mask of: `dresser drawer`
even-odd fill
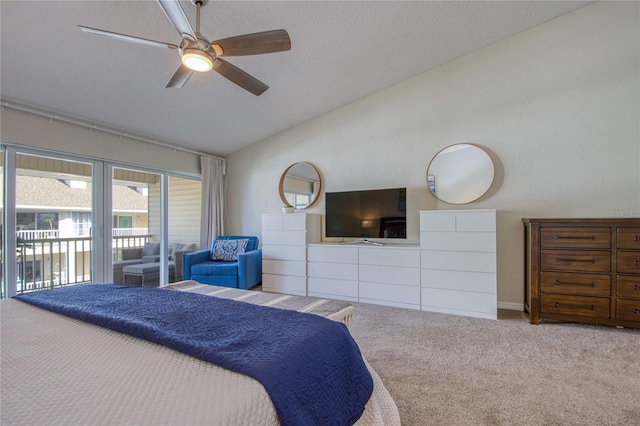
[[[262,244],[285,245],[295,245],[304,246],[306,243],[306,231],[283,231],[267,230],[263,230],[262,235]]]
[[[617,276],[617,296],[623,298],[627,298],[640,299],[640,277]]]
[[[550,248],[573,248],[596,249],[607,249],[611,247],[611,232],[609,228],[554,228],[550,227],[541,229],[541,247]]]
[[[617,264],[617,271],[621,273],[640,274],[640,251],[636,252],[630,251],[618,251]]]
[[[611,293],[611,280],[610,275],[582,274],[576,273],[547,272],[541,272],[541,291],[547,293],[554,293],[575,295],[598,296],[609,297]]]
[[[610,300],[605,298],[582,296],[572,296],[543,293],[541,297],[541,313],[564,315],[569,315],[581,317],[597,318],[608,319],[610,315]]]
[[[631,321],[640,322],[640,300],[622,299],[617,299],[617,319],[621,321]]]
[[[541,250],[541,256],[540,261],[541,265],[541,269],[546,270],[586,272],[610,272],[611,266],[610,251],[584,251],[562,250]]]
[[[617,228],[617,247],[623,249],[635,249],[640,250],[640,228]]]
[[[306,277],[306,262],[294,261],[263,259],[262,268],[264,274],[279,275],[284,275],[297,276]]]

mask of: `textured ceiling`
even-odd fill
[[[267,55],[227,58],[232,63],[270,86],[262,96],[255,97],[214,72],[193,75],[183,89],[164,89],[180,61],[177,51],[128,43],[82,33],[77,24],[177,44],[180,38],[155,1],[14,1],[0,0],[0,95],[4,101],[21,103],[214,154],[225,155],[449,61],[588,4],[577,1],[411,1],[339,1],[210,1],[202,10],[201,34],[211,40],[242,34],[282,28],[288,31],[293,46],[290,51]],[[181,5],[195,27],[195,9],[191,3],[182,1]]]

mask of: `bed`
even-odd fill
[[[264,384],[253,378],[159,344],[37,307],[15,299],[0,301],[1,327],[0,424],[108,424],[191,425],[204,424],[227,425],[261,425],[296,424],[289,419],[285,422]],[[377,374],[366,361],[362,360],[373,382],[373,390],[356,425],[400,425],[397,408]],[[218,301],[226,297],[229,303],[246,303],[230,300],[236,298],[258,301],[267,295],[235,293],[190,283],[179,283],[171,289],[146,289],[176,293],[185,293]],[[353,313],[348,306],[333,306],[321,300],[296,300],[292,297],[288,303],[298,306],[297,310],[306,310],[327,317],[337,314],[337,320],[347,323],[352,320]],[[313,399],[319,405],[330,405],[330,393],[321,389]],[[287,302],[281,295],[259,303],[273,306]],[[276,312],[286,310],[260,307]]]

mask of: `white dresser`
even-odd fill
[[[308,246],[308,296],[329,298],[354,301],[358,301],[358,247],[351,245],[318,244]]]
[[[438,211],[420,211],[421,287],[421,310],[497,319],[497,273],[496,250],[496,210],[438,210]]]
[[[381,246],[338,244],[311,244],[308,248],[308,282],[309,296],[323,297],[416,309],[420,309],[420,249],[416,246]]]
[[[262,216],[263,286],[264,291],[376,304],[493,319],[497,319],[496,214],[496,210],[440,210],[420,212],[420,245],[378,245],[321,243],[321,216],[312,214],[266,214]]]
[[[417,247],[402,246],[386,247],[360,247],[359,252],[359,302],[381,304],[392,306],[415,309],[420,309],[420,252]]]
[[[307,292],[307,244],[320,241],[321,231],[321,215],[296,213],[292,214],[262,214],[262,238],[263,266],[262,286],[265,291],[306,296]]]

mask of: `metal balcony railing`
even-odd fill
[[[27,292],[92,282],[92,270],[91,266],[92,252],[92,240],[90,236],[65,238],[54,238],[52,234],[46,234],[50,231],[42,231],[38,234],[33,232],[40,231],[18,231],[17,258],[17,294]],[[123,249],[143,247],[150,238],[146,227],[143,234],[139,229],[133,229],[128,228],[129,232],[124,229],[114,229],[112,241],[112,257],[114,261],[121,260]],[[39,235],[44,238],[27,238]]]

